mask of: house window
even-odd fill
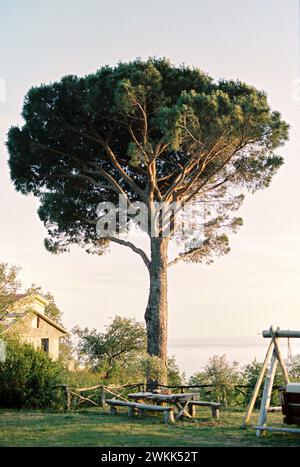
[[[40,326],[40,319],[39,317],[35,315],[32,320],[32,328],[39,328]]]
[[[47,354],[49,351],[49,338],[42,338],[41,341],[41,347]]]

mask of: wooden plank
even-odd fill
[[[188,393],[184,394],[166,394],[168,395],[162,394],[153,394],[149,396],[146,397],[146,399],[151,400],[158,402],[170,402],[174,403],[177,401],[181,402],[182,401],[189,401],[194,400],[197,396],[198,398],[198,393]]]
[[[300,338],[300,331],[281,330],[278,329],[273,331],[276,337],[289,338]],[[272,332],[269,330],[264,330],[262,333],[263,337],[266,338],[271,338],[272,336]]]
[[[259,431],[263,431],[278,432],[284,432],[291,433],[300,434],[300,429],[292,428],[271,427],[263,426],[255,426],[254,428]]]
[[[221,408],[222,405],[220,403],[214,402],[204,401],[200,401],[194,400],[196,401],[190,401],[189,403],[190,405],[199,406],[205,406],[210,407]]]
[[[149,405],[141,403],[134,403],[135,408],[137,408],[143,410],[160,412],[169,411],[173,411],[173,407],[163,406]]]
[[[134,407],[136,404],[133,402],[124,401],[111,399],[106,399],[106,403],[109,405],[115,406]]]
[[[270,357],[272,352],[273,352],[274,346],[273,340],[272,340],[269,345],[263,364],[259,375],[255,386],[252,394],[251,398],[247,407],[246,413],[243,420],[242,426],[244,429],[246,425],[250,420],[255,404],[261,385],[265,374]]]
[[[276,350],[274,348],[269,369],[266,377],[265,382],[262,399],[261,406],[258,423],[259,426],[264,426],[266,422],[268,409],[270,405],[273,384],[277,366],[278,362]],[[257,429],[256,435],[259,436],[261,435],[261,431]]]
[[[282,412],[282,406],[277,406],[273,407],[269,407],[268,409],[268,412],[272,413],[277,412]]]
[[[199,396],[199,394],[197,393],[189,393],[169,394],[165,394],[146,392],[141,392],[137,393],[131,393],[126,396],[130,399],[140,400],[145,399],[161,401],[166,401],[166,402],[170,401],[181,400],[193,400]]]
[[[173,411],[173,407],[163,406],[149,405],[141,403],[131,402],[127,402],[116,400],[106,400],[106,403],[111,406],[116,407],[118,406],[123,407],[129,407],[141,410],[143,411],[143,410],[159,412],[169,411]]]
[[[149,396],[153,395],[153,393],[149,392],[139,392],[135,393],[131,393],[126,396],[130,399],[143,399]]]

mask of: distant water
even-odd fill
[[[229,361],[237,361],[242,366],[246,365],[256,358],[259,362],[263,360],[269,344],[269,339],[265,339],[261,336],[250,338],[217,338],[185,339],[174,339],[169,342],[168,352],[170,356],[175,355],[177,363],[182,371],[184,371],[188,377],[198,371],[202,370],[210,358],[215,355],[222,356],[224,353]],[[300,342],[295,338],[291,343],[292,355],[300,354]],[[287,343],[287,339],[281,339],[280,344],[284,358],[287,358],[288,352]]]

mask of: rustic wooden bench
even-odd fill
[[[192,400],[188,402],[188,410],[191,416],[195,418],[195,412],[196,406],[199,406],[208,407],[211,409],[212,417],[219,420],[219,416],[221,405],[220,403],[214,402],[204,401]]]
[[[150,405],[141,403],[133,402],[128,402],[119,400],[111,399],[107,399],[106,402],[110,406],[110,410],[111,414],[117,414],[117,407],[127,407],[128,411],[128,416],[131,417],[137,412],[139,416],[143,415],[145,411],[163,412],[164,418],[165,423],[174,423],[174,408],[167,406],[162,406]]]

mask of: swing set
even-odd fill
[[[262,336],[271,339],[262,367],[245,414],[242,427],[245,428],[250,421],[251,417],[263,380],[265,379],[258,422],[258,425],[254,427],[258,437],[262,435],[267,431],[278,432],[300,433],[300,428],[282,427],[267,427],[267,413],[281,410],[284,416],[283,423],[289,425],[296,425],[300,426],[300,383],[291,383],[289,378],[288,371],[281,353],[279,346],[279,338],[288,338],[289,358],[291,355],[289,340],[291,338],[300,338],[300,331],[281,330],[278,327],[275,331],[272,326],[268,331],[263,331]],[[271,408],[270,403],[276,370],[278,363],[282,372],[286,386],[281,390],[281,407]]]

